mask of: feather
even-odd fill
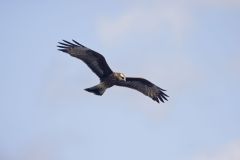
[[[158,103],[163,102],[168,100],[167,97],[169,97],[168,95],[163,92],[167,91],[157,86],[151,82],[145,79],[141,78],[128,77],[124,80],[120,80],[112,79],[113,72],[107,63],[105,59],[101,54],[94,51],[84,46],[78,42],[74,40],[73,39],[71,43],[63,39],[63,42],[57,42],[59,43],[58,48],[58,50],[66,53],[81,60],[100,78],[101,82],[107,83],[111,84],[109,86],[117,85],[118,86],[126,87],[137,90],[138,91],[151,98]],[[93,87],[85,89],[86,91],[91,92],[98,95],[102,95],[104,92],[108,87],[104,88],[100,85],[98,85]]]
[[[102,80],[108,76],[113,73],[111,69],[108,65],[104,57],[100,54],[88,48],[87,48],[76,41],[74,40],[72,41],[76,44],[74,44],[65,40],[62,41],[64,42],[58,42],[60,45],[57,46],[60,51],[67,53],[72,56],[77,58],[81,60],[85,63],[86,63],[89,68]]]
[[[167,101],[167,97],[170,97],[163,92],[163,91],[167,91],[165,90],[160,88],[151,82],[145,79],[141,78],[134,78],[128,77],[127,76],[126,81],[120,81],[115,84],[118,86],[127,87],[133,89],[134,89],[153,99],[155,101],[159,103],[160,101],[164,103],[164,99],[165,100]]]

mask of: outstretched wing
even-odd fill
[[[162,89],[159,87],[155,85],[149,81],[145,79],[141,78],[132,78],[128,77],[127,76],[126,81],[121,81],[117,82],[116,86],[121,86],[131,88],[139,91],[145,95],[148,96],[159,103],[159,100],[164,103],[164,100],[167,100],[168,95],[167,95],[163,92],[167,90]]]
[[[67,53],[72,56],[80,59],[87,64],[88,67],[101,79],[103,79],[109,75],[113,73],[109,66],[108,65],[104,57],[100,54],[82,45],[74,40],[73,41],[72,43],[67,41],[63,40],[63,42],[58,42],[60,45],[57,46],[60,51]]]

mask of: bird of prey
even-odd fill
[[[95,94],[101,96],[106,90],[107,89],[113,86],[119,86],[126,87],[137,90],[138,91],[151,98],[155,101],[159,103],[160,101],[163,102],[168,99],[166,98],[169,96],[164,93],[165,90],[159,87],[147,80],[142,78],[127,77],[122,73],[117,72],[113,72],[107,63],[105,59],[101,54],[94,51],[93,50],[86,47],[74,40],[71,40],[74,42],[69,42],[65,40],[62,41],[64,42],[58,42],[60,45],[57,46],[59,50],[68,54],[81,60],[99,77],[100,81],[101,82],[97,85],[89,88],[84,89],[87,91]]]

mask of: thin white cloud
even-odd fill
[[[232,142],[234,143],[228,144],[222,147],[217,150],[210,153],[209,152],[205,153],[201,153],[203,154],[197,156],[197,157],[193,159],[196,160],[239,160],[240,158],[240,140],[236,141]]]
[[[152,33],[160,31],[164,27],[170,29],[170,31],[174,33],[177,37],[181,36],[184,32],[189,22],[190,17],[185,11],[184,7],[181,5],[169,5],[161,3],[157,3],[153,5],[141,6],[135,6],[131,8],[122,14],[115,17],[101,18],[98,23],[98,32],[105,43],[110,43],[114,41],[125,38],[130,33],[138,32],[138,34],[145,33],[145,34]]]
[[[127,10],[123,11],[118,15],[112,15],[108,17],[103,17],[98,20],[97,31],[100,37],[105,44],[114,44],[116,41],[123,40],[129,37],[129,35],[143,34],[155,34],[160,31],[169,32],[169,31],[178,42],[181,41],[185,34],[190,31],[192,24],[193,26],[192,10],[201,9],[202,11],[202,7],[210,7],[214,8],[218,7],[223,8],[236,8],[240,7],[240,0],[197,0],[191,1],[189,0],[175,1],[174,0],[170,2],[158,1],[154,1],[148,4],[143,2],[139,2],[134,5]]]

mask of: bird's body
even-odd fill
[[[103,95],[103,94],[106,90],[107,89],[115,85],[118,86],[126,87],[134,89],[139,91],[145,95],[151,97],[155,102],[156,100],[159,104],[159,100],[163,102],[168,99],[167,98],[165,98],[169,96],[162,92],[166,90],[164,90],[145,79],[141,78],[135,78],[127,77],[122,73],[117,72],[113,72],[102,55],[88,48],[73,40],[73,43],[63,40],[64,42],[65,43],[59,42],[59,50],[69,54],[74,57],[81,59],[84,63],[86,63],[91,70],[99,77],[100,81],[98,85],[88,88],[85,89],[86,91],[91,92],[97,95]]]
[[[102,80],[101,80],[99,84],[90,88],[85,89],[86,91],[91,92],[97,95],[104,95],[102,94],[106,91],[105,90],[117,84],[119,80],[120,81],[121,81],[125,79],[125,76],[121,73],[114,72],[108,76]]]

